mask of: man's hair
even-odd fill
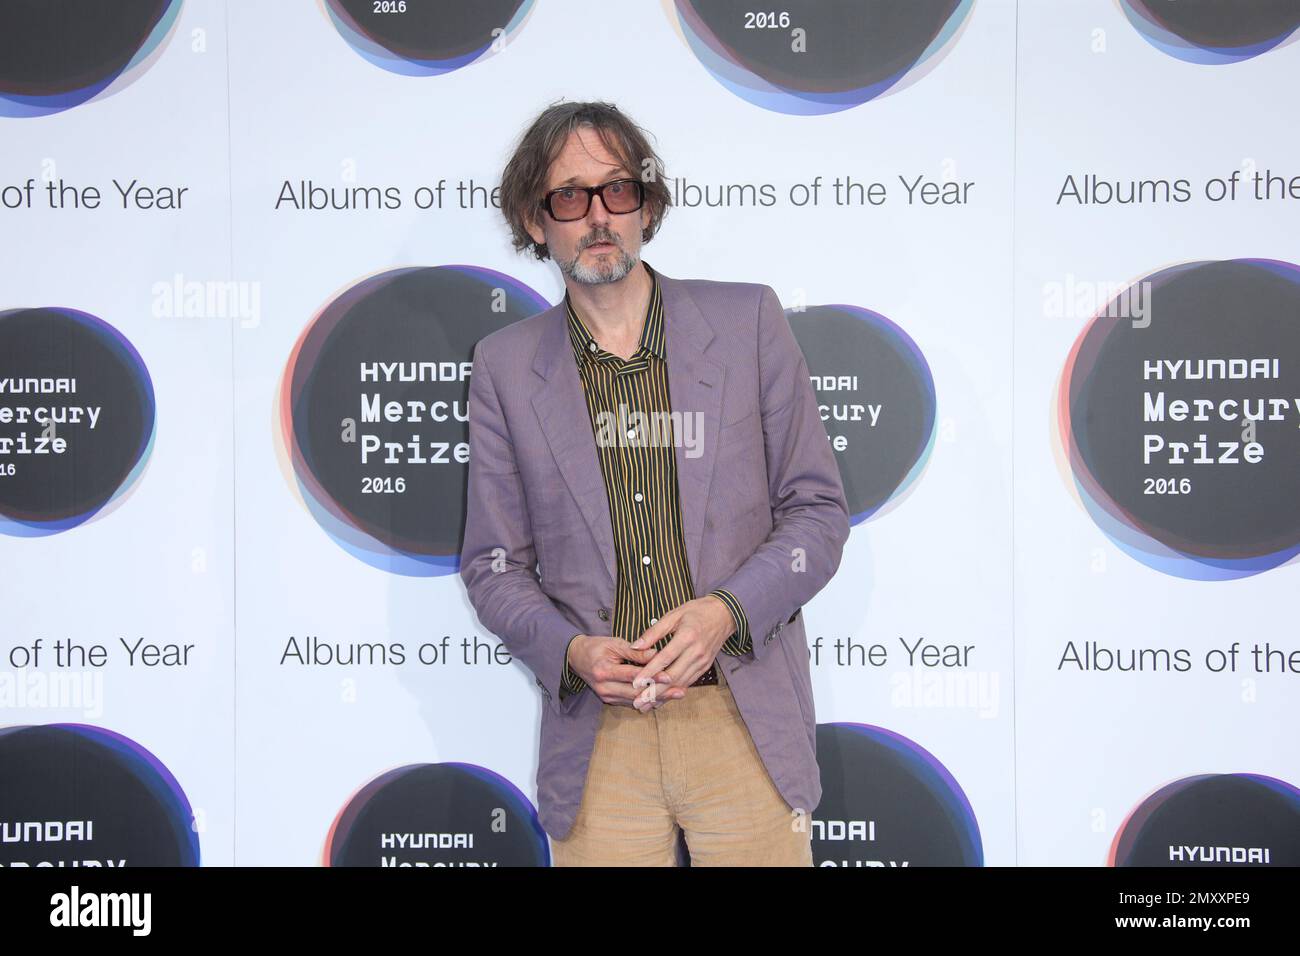
[[[537,258],[543,260],[550,258],[546,243],[535,243],[524,227],[530,217],[540,222],[544,213],[539,204],[545,190],[548,170],[573,130],[582,126],[594,129],[608,150],[643,184],[646,206],[650,212],[650,223],[642,231],[642,242],[648,242],[656,233],[671,204],[670,192],[664,181],[663,163],[648,143],[645,132],[609,102],[560,102],[546,108],[522,135],[503,171],[500,186],[500,209],[511,229],[513,246],[520,252],[531,248]]]

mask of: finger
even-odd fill
[[[708,669],[702,662],[692,663],[680,658],[673,666],[664,670],[659,676],[667,676],[671,678],[671,689],[683,689],[690,685]],[[669,688],[661,688],[659,692],[662,697]]]
[[[643,668],[641,664],[618,664],[602,668],[601,672],[607,680],[620,681],[630,686],[635,678],[639,675]],[[660,683],[667,683],[671,680],[661,672],[655,675],[655,680]]]
[[[663,706],[667,701],[678,699],[682,696],[682,690],[667,683],[657,683],[653,685],[647,685],[637,700],[643,702],[647,702],[647,695],[654,694],[648,698],[648,703],[642,703],[648,710],[656,710]]]
[[[645,649],[652,648],[663,637],[674,630],[677,623],[683,613],[683,606],[679,606],[659,618],[657,622],[644,630],[632,644],[633,649]]]
[[[615,705],[630,706],[640,697],[641,691],[632,687],[630,683],[619,681],[600,681],[592,687],[602,700]]]
[[[663,701],[660,695],[660,686],[657,683],[646,686],[636,699],[634,706],[643,713],[656,708],[662,705]]]
[[[670,682],[670,678],[665,675],[656,675],[655,681],[645,684],[639,691],[633,690],[637,695],[634,701],[634,706],[639,710],[645,712],[651,709],[656,709],[669,699],[677,699],[681,693],[668,693],[675,690]]]
[[[623,642],[623,646],[611,652],[620,662],[627,661],[643,666],[647,662],[658,652],[656,648],[652,647],[640,649],[632,648],[629,642]]]
[[[686,689],[683,687],[661,687],[658,691],[656,698],[653,702],[653,708],[657,709],[669,701],[682,699],[686,694]]]
[[[638,680],[647,680],[658,672],[670,670],[669,663],[676,661],[677,666],[671,669],[674,676],[674,683],[680,683],[678,679],[684,674],[693,672],[692,680],[707,670],[707,665],[696,659],[702,657],[697,648],[701,641],[697,630],[690,625],[686,625],[676,633],[655,658],[645,664],[640,674],[633,678],[633,686],[638,686]]]
[[[683,647],[675,641],[671,641],[645,664],[631,682],[633,687],[642,687],[647,682],[654,679],[654,675],[666,669],[682,653]]]
[[[642,689],[634,688],[629,682],[612,680],[601,680],[590,686],[604,702],[619,705],[633,705],[651,692],[648,685]],[[663,700],[668,691],[677,690],[666,683],[666,678],[664,682],[656,681],[654,695],[648,699],[652,702],[657,698]],[[667,699],[677,699],[681,694],[668,695]]]
[[[625,654],[637,651],[632,648],[632,640],[616,635],[592,635],[599,638],[598,652],[609,655]]]
[[[618,663],[629,662],[641,665],[651,659],[656,651],[654,647],[635,649],[631,642],[621,638],[610,638],[608,642],[601,648],[601,652],[605,657]]]

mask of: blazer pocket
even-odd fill
[[[760,417],[757,411],[736,422],[722,425],[719,430],[718,444],[721,451],[732,452],[737,450],[746,455],[762,454],[763,448],[763,434],[759,423]]]
[[[736,426],[747,422],[758,414],[758,409],[751,405],[747,411],[741,413],[736,417],[722,423],[722,428],[726,430]]]

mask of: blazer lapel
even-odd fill
[[[682,419],[700,413],[693,434],[699,454],[692,458],[680,438],[674,448],[682,513],[683,532],[692,582],[699,588],[699,556],[702,544],[704,515],[716,457],[725,368],[703,354],[715,333],[681,282],[659,273],[665,325],[665,339],[671,407]],[[544,329],[534,356],[533,368],[543,379],[532,400],[540,429],[596,543],[612,584],[617,582],[617,567],[609,505],[586,401],[570,343],[564,301],[545,312]]]
[[[682,441],[676,442],[675,450],[684,539],[692,582],[698,597],[701,586],[699,566],[705,512],[715,464],[720,432],[720,412],[726,368],[704,354],[715,333],[683,283],[659,273],[664,312],[666,349],[671,407],[684,420],[689,416],[697,419],[693,436],[697,445],[695,457],[688,457],[688,450]]]
[[[617,568],[607,494],[600,466],[589,412],[568,336],[566,306],[561,302],[546,312],[545,326],[534,357],[533,369],[545,380],[532,399],[540,428],[548,442],[557,465],[594,538],[612,583],[616,583]]]

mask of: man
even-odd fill
[[[836,571],[850,527],[844,492],[803,357],[774,290],[764,285],[670,278],[639,259],[671,203],[660,162],[636,126],[609,103],[566,103],[547,108],[524,134],[504,171],[500,204],[518,247],[555,260],[567,285],[563,303],[484,337],[475,348],[469,396],[470,463],[461,574],[479,618],[533,674],[544,698],[537,783],[540,821],[549,835],[555,865],[674,865],[681,830],[694,865],[812,865],[809,818],[821,796],[808,651],[800,609]]]

